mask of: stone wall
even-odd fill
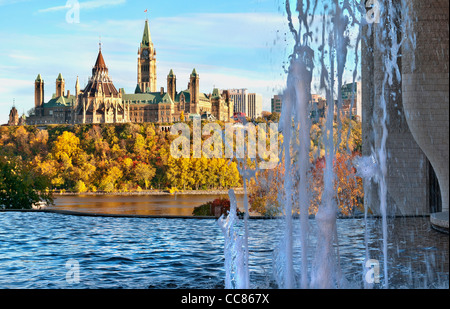
[[[438,178],[442,197],[442,211],[448,211],[449,185],[449,0],[415,0],[408,2],[411,16],[414,20],[414,32],[416,36],[416,49],[405,52],[402,68],[403,83],[402,88],[407,121],[413,136],[432,164]]]
[[[412,215],[429,213],[427,181],[428,174],[426,157],[412,135],[407,122],[403,106],[403,79],[399,81],[394,80],[392,85],[385,84],[385,99],[387,107],[387,119],[388,137],[386,141],[387,163],[387,171],[386,180],[388,192],[388,212],[391,214]],[[383,116],[380,104],[385,73],[384,58],[384,51],[375,43],[383,39],[381,34],[387,27],[382,24],[372,24],[363,28],[362,41],[362,114],[363,156],[371,156],[372,150],[380,148],[382,130],[379,119]],[[365,206],[370,208],[375,213],[379,213],[378,187],[374,181],[365,181],[364,185],[365,197]],[[401,69],[403,60],[401,56],[398,60],[398,64]]]

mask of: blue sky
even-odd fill
[[[117,0],[0,0],[0,124],[6,123],[14,100],[20,114],[34,107],[34,81],[39,73],[45,81],[45,101],[49,100],[55,91],[55,81],[60,72],[66,80],[66,90],[74,91],[77,75],[83,88],[89,78],[98,53],[99,41],[101,36],[102,50],[112,80],[117,88],[123,88],[129,93],[134,91],[137,81],[137,53],[142,37],[145,19],[149,19],[151,36],[157,53],[157,88],[166,87],[166,77],[171,68],[177,76],[177,92],[186,89],[190,74],[195,67],[200,76],[200,91],[210,94],[215,86],[220,89],[243,88],[263,95],[263,110],[270,110],[270,98],[281,91],[286,84],[286,75],[283,68],[287,63],[293,44],[286,17],[284,0],[169,0],[165,1]],[[66,5],[78,2],[80,6],[79,23],[69,22],[74,16]]]
[[[166,87],[166,76],[171,68],[177,74],[177,91],[186,89],[190,72],[195,68],[200,75],[200,89],[209,94],[214,86],[222,89],[231,88],[246,88],[251,92],[262,93],[264,100],[263,110],[270,110],[270,97],[284,87],[286,77],[282,67],[289,53],[288,31],[282,0],[229,0],[225,1],[197,0],[142,1],[132,0],[79,0],[80,6],[79,24],[67,22],[66,17],[70,8],[66,7],[67,0],[0,0],[0,123],[5,123],[14,100],[19,113],[26,112],[34,106],[34,79],[41,73],[45,81],[45,100],[49,100],[55,91],[55,80],[60,72],[66,80],[66,89],[73,93],[77,75],[83,88],[89,77],[98,52],[99,37],[101,36],[102,50],[111,77],[117,88],[125,88],[125,92],[133,92],[136,85],[137,73],[137,52],[142,36],[145,18],[149,18],[151,35],[157,54],[157,88]]]

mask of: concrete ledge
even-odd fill
[[[445,212],[434,213],[430,215],[430,221],[433,228],[439,231],[444,233],[449,234],[449,211]]]

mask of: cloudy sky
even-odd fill
[[[261,93],[265,99],[263,109],[270,110],[270,97],[285,85],[285,75],[282,67],[287,58],[289,46],[285,34],[288,30],[281,0],[229,0],[225,1],[195,0],[142,1],[132,0],[80,0],[79,21],[72,6],[76,0],[0,0],[0,124],[7,122],[9,112],[14,100],[19,113],[26,112],[34,106],[34,81],[39,73],[45,79],[45,101],[49,100],[55,91],[55,81],[60,72],[66,80],[66,88],[73,93],[77,75],[83,87],[90,75],[98,53],[99,38],[101,37],[102,51],[112,79],[117,88],[125,88],[125,92],[133,92],[137,81],[137,52],[143,33],[145,18],[149,18],[151,35],[157,54],[157,87],[166,87],[166,76],[171,68],[176,73],[178,91],[186,89],[190,72],[195,68],[200,75],[200,90],[209,94],[214,86],[220,88],[246,88],[251,92]]]
[[[97,56],[101,36],[102,50],[112,80],[117,88],[123,88],[129,93],[134,91],[137,81],[137,52],[143,33],[145,18],[149,19],[151,36],[157,53],[157,88],[166,87],[166,77],[171,68],[177,74],[177,91],[186,89],[190,73],[194,67],[200,76],[200,91],[207,93],[212,92],[213,87],[224,89],[233,88],[244,88],[263,95],[263,110],[270,110],[270,98],[285,88],[286,75],[283,69],[292,50],[293,40],[289,31],[283,0],[228,0],[224,1],[192,0],[143,1],[138,0],[0,0],[0,124],[7,122],[9,111],[14,101],[20,114],[34,107],[34,81],[39,73],[45,81],[45,101],[49,100],[55,91],[55,81],[60,72],[66,80],[66,90],[74,91],[77,75],[82,87],[86,84]],[[73,8],[79,4],[79,15]]]

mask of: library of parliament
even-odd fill
[[[207,119],[215,119],[223,121],[230,121],[233,116],[233,101],[228,91],[221,91],[215,88],[211,94],[201,93],[199,89],[200,77],[194,68],[191,74],[189,82],[186,90],[177,92],[176,77],[172,69],[167,76],[167,87],[165,92],[164,87],[157,91],[156,58],[156,52],[151,38],[148,20],[146,19],[142,41],[139,48],[138,57],[137,85],[133,94],[126,94],[122,87],[118,91],[108,73],[108,68],[103,57],[100,44],[98,56],[92,71],[92,75],[85,88],[81,90],[78,78],[75,87],[75,93],[65,92],[65,82],[61,73],[56,80],[56,92],[48,102],[44,102],[44,81],[40,73],[35,79],[35,102],[34,113],[26,118],[26,125],[66,124],[105,123],[150,122],[165,124],[196,118]]]

